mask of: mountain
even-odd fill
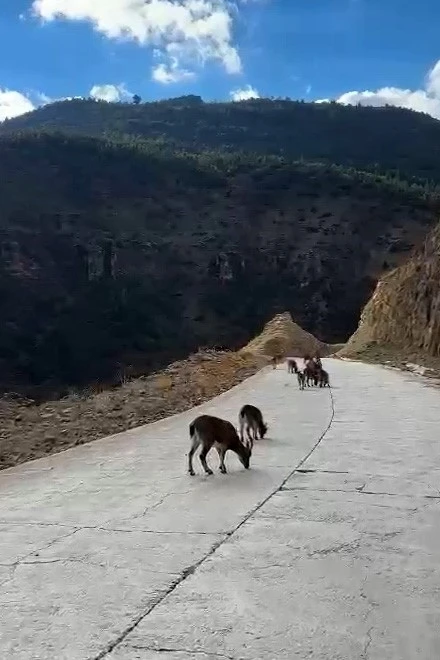
[[[0,139],[0,302],[3,316],[0,328],[0,389],[62,393],[69,386],[95,381],[120,382],[128,375],[143,373],[207,345],[232,348],[242,346],[272,315],[288,309],[298,323],[325,341],[342,342],[356,327],[358,315],[383,271],[400,264],[436,221],[440,207],[436,190],[397,179],[324,164],[297,162],[276,156],[201,150],[197,153],[173,150],[165,142],[129,137],[104,138],[38,133],[3,135]]]
[[[408,358],[427,360],[440,357],[440,224],[425,239],[423,244],[407,262],[389,273],[379,281],[373,296],[363,310],[359,326],[341,354],[348,357],[353,357],[383,352]]]
[[[23,130],[54,130],[98,137],[124,133],[145,138],[164,139],[192,151],[207,149],[252,152],[259,154],[277,154],[294,160],[321,161],[364,170],[399,173],[400,177],[440,182],[440,122],[427,115],[393,107],[380,108],[343,106],[335,103],[308,103],[285,100],[256,99],[237,103],[205,103],[198,96],[188,96],[166,101],[136,104],[121,103],[115,104],[90,100],[74,99],[45,106],[31,113],[5,122],[0,128],[2,134]]]

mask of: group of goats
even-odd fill
[[[304,359],[304,366],[302,371],[298,366],[296,361],[292,358],[287,358],[287,365],[288,373],[296,373],[300,390],[304,390],[306,386],[330,387],[329,375],[327,371],[323,369],[321,360],[319,356],[313,357],[306,356]],[[276,369],[276,361],[274,367]]]
[[[214,446],[218,453],[220,461],[220,472],[226,475],[225,456],[227,451],[231,450],[236,454],[244,467],[249,469],[254,441],[258,439],[263,439],[268,429],[261,412],[258,408],[252,405],[243,405],[238,416],[239,428],[238,432],[232,423],[217,417],[205,414],[198,417],[189,426],[191,446],[188,456],[188,470],[190,475],[194,476],[193,460],[194,454],[200,446],[200,460],[205,473],[209,475],[213,474],[206,460],[208,453]],[[311,358],[307,356],[304,359],[304,367],[301,371],[294,359],[288,357],[287,362],[288,373],[297,373],[299,386],[302,391],[306,386],[330,386],[328,372],[323,369],[320,357]],[[275,358],[271,361],[275,369],[279,359]]]

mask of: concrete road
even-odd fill
[[[268,438],[256,445],[249,472],[243,469],[235,456],[227,456],[228,476],[219,475],[216,452],[208,457],[216,475],[205,477],[196,458],[197,477],[186,475],[187,428],[194,411],[0,473],[0,658],[6,660],[225,660],[292,660],[437,660],[440,656],[440,392],[416,377],[371,366],[327,360],[334,388],[299,392],[295,379],[283,369],[268,369],[201,408],[235,421],[241,404],[248,402],[261,406],[270,425]]]

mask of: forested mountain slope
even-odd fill
[[[47,105],[31,113],[5,122],[0,128],[1,133],[27,129],[47,129],[101,136],[105,133],[125,133],[150,138],[164,138],[196,151],[204,148],[283,155],[290,158],[334,163],[348,167],[386,172],[398,172],[406,178],[416,177],[426,180],[440,182],[440,122],[424,114],[392,107],[377,108],[344,106],[333,103],[316,104],[284,100],[256,99],[238,103],[204,103],[198,96],[187,96],[166,101],[136,104],[126,103],[111,103],[77,99]]]
[[[67,384],[119,379],[121,372],[138,373],[185,355],[202,345],[241,346],[275,312],[289,310],[300,324],[327,341],[343,341],[355,328],[360,308],[364,305],[382,272],[400,263],[415,243],[421,241],[438,216],[438,199],[423,187],[328,165],[315,165],[268,156],[204,151],[200,154],[176,153],[152,141],[106,139],[38,133],[0,138],[0,301],[2,312],[0,331],[0,387],[21,390],[40,384],[59,391]]]

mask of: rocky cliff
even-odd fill
[[[145,373],[206,346],[235,349],[246,343],[272,315],[288,309],[299,324],[326,342],[344,341],[355,328],[359,313],[382,273],[402,262],[412,247],[423,239],[438,215],[438,198],[420,185],[336,167],[247,154],[169,152],[156,143],[41,134],[1,137],[0,182],[0,299],[2,314],[0,329],[0,389],[24,392],[37,388],[64,393],[67,387],[97,381],[122,382],[129,376]]]
[[[406,263],[390,272],[379,281],[372,297],[362,312],[359,327],[341,353],[342,356],[355,357],[374,349],[387,349],[407,357],[415,355],[437,358],[440,354],[440,225],[429,234],[423,244]]]

